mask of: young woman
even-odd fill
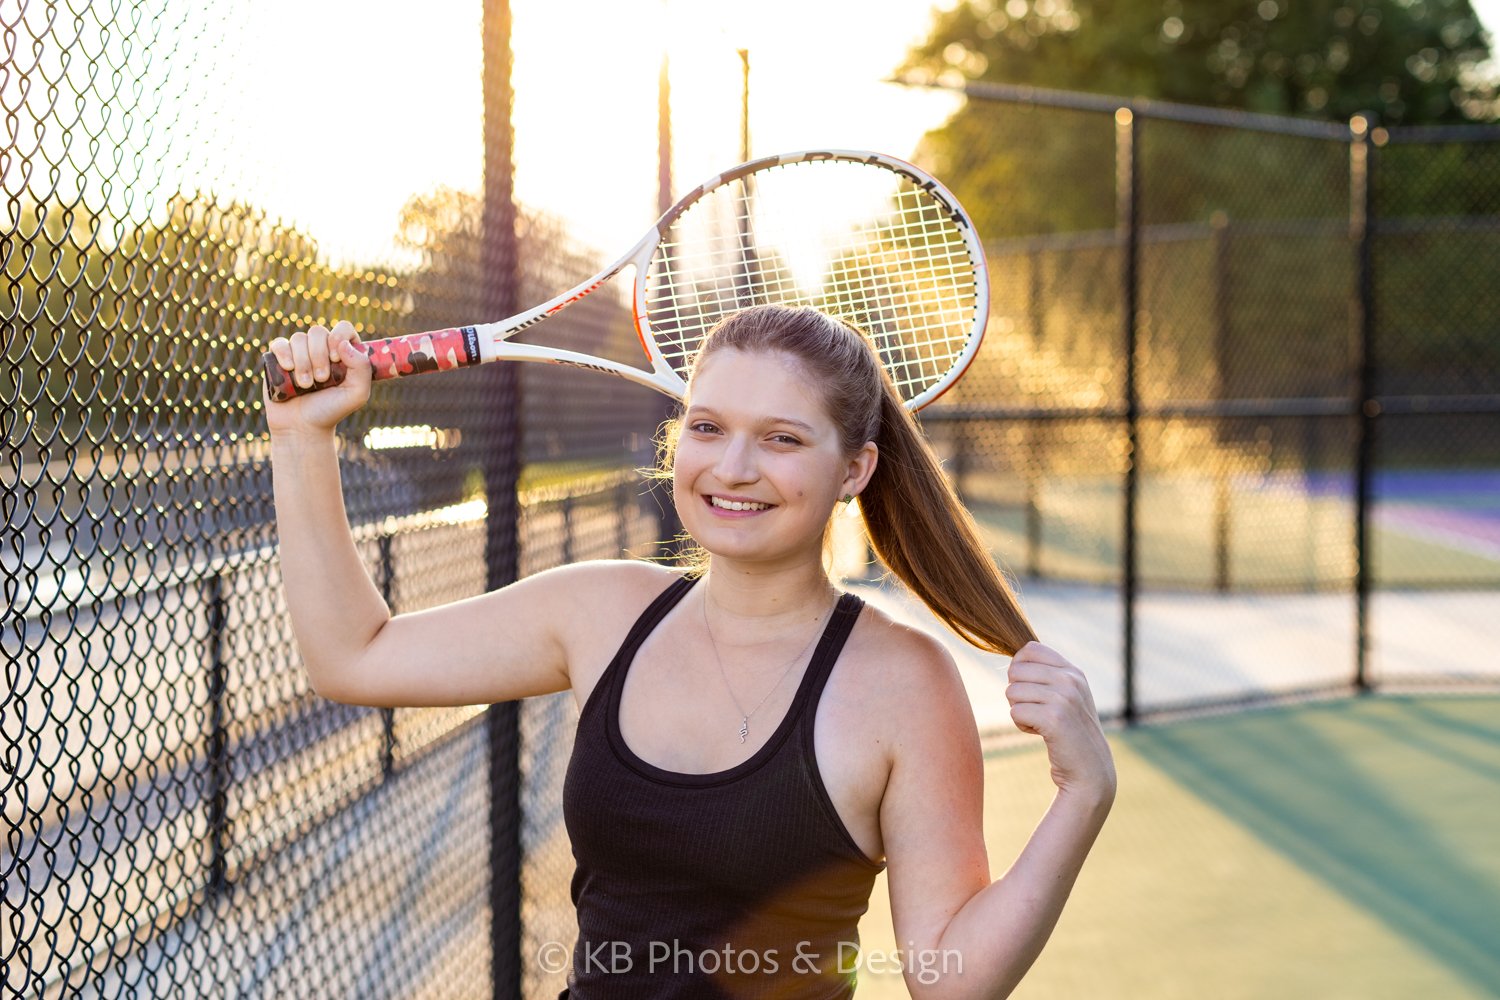
[[[393,618],[359,562],[342,505],[332,428],[369,398],[369,365],[348,323],[276,339],[269,346],[301,386],[326,377],[331,357],[349,366],[342,386],[264,407],[270,425],[282,570],[293,625],[314,689],[331,699],[374,706],[473,705],[570,690],[581,714],[564,790],[565,818],[577,863],[572,889],[580,925],[566,997],[849,997],[862,962],[855,930],[878,872],[886,869],[899,956],[880,956],[917,997],[1006,997],[1044,945],[1115,796],[1113,762],[1082,672],[1037,641],[864,336],[816,311],[756,306],[721,323],[698,356],[681,418],[669,426],[665,452],[676,508],[702,555],[691,571],[626,560],[569,564],[472,599]],[[936,638],[894,622],[830,583],[822,553],[832,511],[858,497],[876,553],[951,628],[979,647],[1012,654],[1007,695],[1016,725],[1044,738],[1057,794],[1024,850],[1001,879],[992,880],[982,831],[982,759],[973,712],[953,660]]]

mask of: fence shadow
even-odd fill
[[[1121,738],[1151,763],[1367,913],[1433,955],[1480,990],[1500,992],[1500,879],[1491,834],[1500,824],[1500,700],[1492,698],[1421,702],[1392,697],[1352,700],[1208,718],[1130,731]]]

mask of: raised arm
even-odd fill
[[[946,651],[932,640],[926,653],[913,658],[917,678],[902,700],[906,710],[892,748],[892,769],[880,812],[896,938],[907,950],[902,968],[910,994],[917,998],[1007,998],[1043,949],[1113,801],[1115,784],[1113,764],[1083,674],[1052,650],[1030,642],[1013,658],[1008,692],[1016,725],[1046,739],[1057,794],[1023,851],[1000,879],[991,881],[982,828],[983,780],[982,758],[972,710],[956,668]]]
[[[359,558],[347,517],[340,483],[334,426],[369,399],[370,365],[363,352],[346,346],[357,337],[349,323],[340,323],[330,331],[319,327],[270,343],[279,361],[305,388],[304,377],[327,379],[332,358],[340,358],[349,371],[342,384],[278,403],[262,398],[270,431],[280,566],[293,631],[313,688],[326,698],[358,704],[390,706],[481,704],[568,689],[567,621],[605,585],[610,565],[565,567],[475,598],[393,618]]]

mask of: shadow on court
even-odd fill
[[[1500,841],[1500,698],[1406,698],[1383,696],[1159,725],[1122,734],[1120,741],[1204,802],[1486,995],[1500,992]]]

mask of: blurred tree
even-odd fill
[[[936,16],[929,38],[913,49],[902,71],[915,77],[980,80],[1107,93],[1342,120],[1360,111],[1374,111],[1386,125],[1495,120],[1498,109],[1494,82],[1483,80],[1479,67],[1490,57],[1490,41],[1467,0],[965,0]]]
[[[93,441],[118,443],[257,427],[259,357],[269,337],[337,317],[352,319],[364,329],[388,327],[403,311],[396,272],[374,268],[329,265],[309,234],[271,219],[259,207],[202,193],[172,193],[161,217],[136,223],[95,212],[82,202],[17,200],[1,220],[8,237],[0,305],[8,392],[37,441],[53,438],[58,427],[73,441],[85,430]]]
[[[397,245],[421,260],[405,284],[409,302],[408,325],[414,330],[440,329],[458,322],[493,321],[503,317],[485,316],[481,294],[487,277],[481,257],[483,201],[477,193],[441,186],[410,198],[401,210],[396,237]],[[528,306],[546,301],[592,273],[599,266],[598,253],[571,241],[564,220],[522,205],[517,222],[519,301]],[[607,357],[617,354],[618,324],[580,322],[568,326],[566,348]],[[629,316],[614,296],[606,295],[570,307],[570,316],[614,308],[628,326]],[[534,339],[558,342],[559,333],[533,329],[517,337],[520,342]],[[630,350],[625,360],[636,360],[639,354],[633,333],[625,337]]]
[[[386,269],[331,265],[311,234],[274,218],[258,206],[204,192],[178,192],[168,200],[166,216],[125,232],[115,252],[124,263],[113,291],[129,350],[141,355],[125,367],[137,374],[140,402],[180,433],[258,426],[259,362],[266,343],[273,336],[340,318],[352,319],[362,331],[385,326],[401,313],[396,274]]]
[[[436,329],[463,323],[495,321],[504,318],[487,314],[484,292],[488,276],[481,256],[483,205],[480,193],[442,186],[411,197],[401,211],[396,236],[398,246],[412,257],[415,265],[402,284],[407,308],[401,332]],[[617,464],[622,433],[651,422],[658,403],[650,391],[562,366],[527,364],[521,365],[525,462],[590,462],[600,454]],[[643,354],[624,295],[631,284],[618,282],[567,307],[561,314],[517,335],[516,342],[538,342],[639,366]],[[571,240],[565,222],[547,213],[522,206],[517,220],[519,300],[527,308],[544,302],[592,274],[602,262],[598,253]],[[380,392],[410,412],[441,413],[453,383],[446,378],[402,379]],[[557,400],[575,397],[581,388],[595,408],[559,407]],[[467,420],[486,419],[482,413],[454,414],[449,426],[464,427]],[[480,461],[461,448],[453,453],[461,461]],[[485,435],[464,433],[464,442],[483,443]],[[602,406],[615,416],[604,422],[597,417]],[[421,473],[425,481],[433,477],[431,470]]]
[[[906,77],[950,83],[977,80],[1096,92],[1343,121],[1362,111],[1391,126],[1496,120],[1496,83],[1482,76],[1491,45],[1467,0],[962,0],[934,17],[929,37],[913,49],[901,70]],[[1142,337],[1155,393],[1209,391],[1235,395],[1319,395],[1351,378],[1345,352],[1323,346],[1346,334],[1354,260],[1348,241],[1350,162],[1348,143],[1154,119],[1140,133],[1141,310],[1152,319]],[[1109,245],[1116,223],[1115,122],[1104,113],[971,98],[947,123],[925,135],[914,157],[944,180],[972,213],[999,274],[1013,281],[996,296],[1011,303],[1010,327],[1032,333],[1007,344],[1012,359],[1032,356],[1056,383],[1038,383],[1038,394],[1060,397],[1065,376],[1083,382],[1118,356],[1118,324],[1091,319],[1117,309],[1118,273],[1089,266],[1096,245]],[[1491,261],[1500,182],[1493,142],[1421,142],[1377,149],[1375,215],[1401,224],[1378,238],[1376,291],[1381,361],[1402,372],[1403,386],[1453,386],[1454,348],[1485,370],[1500,370],[1500,317],[1491,301],[1459,287],[1482,287],[1474,262]],[[1191,391],[1171,380],[1190,377]],[[1207,351],[1216,336],[1224,350]]]

